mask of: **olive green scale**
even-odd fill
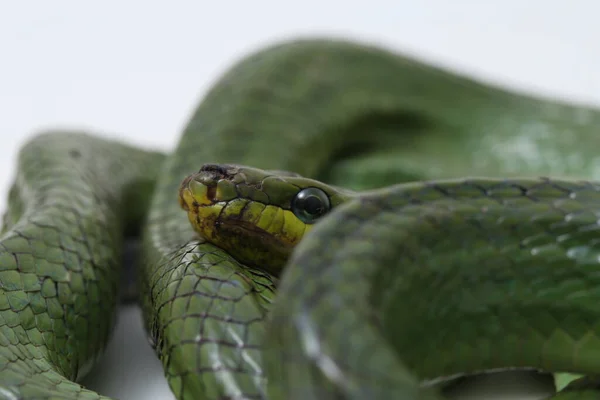
[[[334,40],[316,39],[279,43],[245,57],[224,74],[203,99],[187,125],[174,151],[168,156],[78,132],[48,132],[33,138],[21,149],[0,243],[0,399],[102,399],[78,384],[102,352],[110,336],[118,303],[120,267],[124,236],[140,233],[141,249],[137,272],[139,295],[146,328],[176,399],[423,399],[442,398],[435,391],[418,384],[443,376],[511,366],[590,374],[600,373],[598,327],[598,196],[595,181],[600,177],[599,139],[600,111],[509,92],[374,47]],[[370,192],[332,210],[301,242],[280,278],[242,266],[229,254],[196,237],[176,197],[181,181],[206,163],[230,163],[293,172],[350,190]],[[592,399],[595,393],[581,391],[561,394],[561,398]],[[371,192],[407,180],[412,183]]]

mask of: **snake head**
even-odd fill
[[[179,204],[187,212],[189,220],[195,230],[201,237],[226,251],[240,262],[278,275],[296,245],[315,223],[333,208],[349,198],[344,192],[320,182],[283,171],[269,171],[245,166],[229,164],[205,164],[199,171],[186,177],[180,186],[179,195]]]

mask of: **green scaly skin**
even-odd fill
[[[0,398],[8,400],[21,399],[99,399],[103,397],[71,382],[86,374],[106,344],[112,329],[116,309],[123,235],[140,225],[147,202],[137,195],[151,192],[163,156],[76,132],[44,133],[24,146],[20,154],[17,176],[9,194],[9,209],[4,218],[3,233],[0,240]]]
[[[419,389],[418,380],[494,367],[521,366],[591,374],[600,372],[597,308],[598,255],[595,234],[598,206],[596,186],[570,179],[599,179],[600,167],[597,151],[600,111],[509,93],[375,48],[337,41],[306,40],[277,45],[248,56],[224,75],[203,100],[188,125],[175,151],[161,163],[162,155],[81,134],[53,133],[34,138],[22,149],[0,249],[0,399],[102,399],[71,381],[82,377],[106,343],[114,317],[123,230],[140,226],[143,217],[139,289],[146,327],[163,364],[169,384],[178,399],[397,398],[411,400],[438,397],[433,391]],[[298,246],[281,279],[240,265],[232,256],[196,237],[177,201],[177,189],[184,178],[208,162],[243,164],[265,169],[287,170],[360,192],[401,182],[476,176],[503,177],[504,181],[417,183],[386,190],[381,194],[343,204],[318,223]],[[513,181],[517,176],[554,176],[553,181]],[[571,398],[594,398],[594,392],[571,392]]]

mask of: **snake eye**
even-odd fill
[[[312,224],[319,218],[325,214],[330,210],[330,203],[328,195],[323,190],[313,187],[301,190],[296,196],[292,202],[292,211],[300,220],[308,224]]]

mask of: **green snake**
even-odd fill
[[[75,383],[91,370],[110,337],[120,296],[122,255],[127,238],[140,238],[136,290],[150,341],[161,361],[171,389],[178,399],[444,399],[437,381],[482,371],[521,368],[586,375],[558,393],[555,399],[597,399],[595,375],[600,374],[600,203],[599,110],[503,90],[370,45],[325,39],[303,39],[272,45],[238,61],[208,92],[189,121],[175,150],[168,155],[75,131],[47,131],[33,137],[21,150],[0,240],[0,399],[107,399]]]

